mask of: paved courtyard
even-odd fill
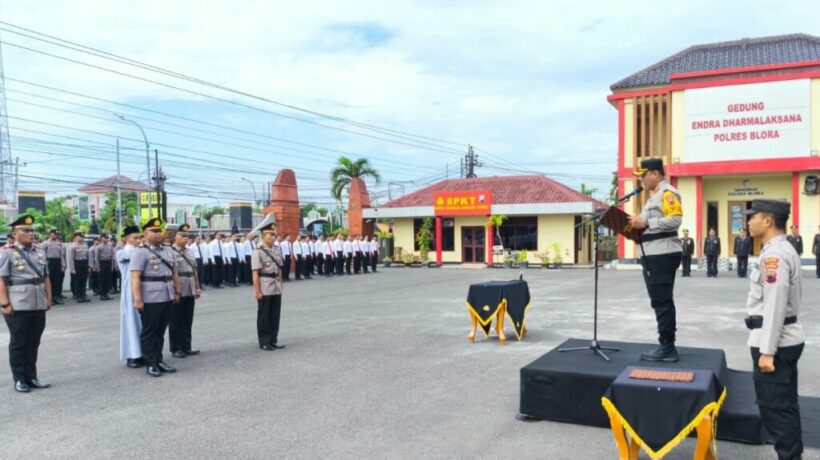
[[[496,458],[595,459],[617,458],[609,430],[550,422],[516,422],[519,399],[519,369],[566,339],[590,337],[592,326],[592,270],[526,271],[533,299],[528,318],[529,336],[519,343],[508,328],[509,343],[501,348],[494,338],[470,344],[465,339],[469,323],[464,304],[468,283],[517,277],[518,270],[455,269],[384,268],[377,274],[286,284],[280,340],[288,348],[272,352],[258,350],[255,337],[255,305],[250,288],[208,290],[198,304],[194,325],[194,347],[202,350],[201,356],[166,360],[180,371],[157,379],[118,363],[119,302],[114,301],[58,306],[49,314],[39,361],[40,375],[54,384],[52,388],[23,395],[13,392],[8,364],[8,329],[0,327],[0,373],[7,378],[0,390],[0,417],[3,421],[3,457],[164,458]],[[743,319],[747,282],[726,273],[713,280],[698,272],[693,278],[679,279],[676,289],[680,345],[725,349],[730,368],[751,370]],[[601,339],[653,342],[654,318],[638,271],[601,271]],[[801,364],[801,394],[820,396],[820,369],[811,366],[820,356],[819,280],[805,272],[803,320],[809,339]],[[773,459],[772,447],[718,442],[721,459]],[[691,439],[666,458],[691,458]],[[804,458],[820,459],[820,450],[809,450]]]

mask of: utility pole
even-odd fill
[[[9,131],[6,94],[2,49],[2,40],[0,40],[0,203],[5,204],[9,202],[8,191],[9,187],[12,183],[11,173],[12,165],[12,156]]]
[[[122,226],[122,199],[121,195],[120,174],[120,146],[119,139],[116,139],[116,150],[117,172],[116,180],[117,200],[117,239],[122,237],[123,224]]]
[[[481,167],[482,165],[478,160],[478,155],[476,155],[472,146],[468,144],[468,151],[464,159],[464,168],[466,171],[466,178],[476,178],[475,169],[477,167]]]

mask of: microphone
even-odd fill
[[[639,194],[643,191],[643,188],[639,183],[631,192],[618,199],[618,203],[623,203],[629,200],[630,198]]]

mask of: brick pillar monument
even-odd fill
[[[371,207],[370,201],[365,182],[360,178],[352,178],[349,191],[349,202],[348,217],[349,233],[352,235],[373,235],[374,222],[365,223],[363,216],[363,209]]]
[[[267,207],[263,210],[263,214],[274,213],[276,220],[278,233],[281,235],[289,234],[293,237],[297,236],[299,231],[300,226],[301,212],[299,207],[298,188],[294,171],[290,169],[281,169],[271,187],[271,201]]]

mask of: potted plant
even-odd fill
[[[509,253],[505,255],[504,260],[504,264],[506,268],[512,268],[515,261],[515,260]]]
[[[413,254],[409,253],[405,253],[402,257],[402,261],[406,267],[411,267],[414,261],[414,258]]]
[[[536,253],[536,257],[538,257],[540,261],[540,264],[542,268],[548,268],[549,266],[550,261],[549,252],[545,251],[543,252]]]
[[[422,265],[422,261],[420,256],[414,256],[412,265],[415,267],[421,267]]]
[[[390,267],[392,263],[392,259],[388,256],[387,256],[382,259],[382,261],[384,266],[386,267]]]
[[[563,262],[562,251],[562,246],[557,241],[551,245],[553,251],[555,255],[552,260],[552,264],[554,268],[560,268]]]
[[[518,255],[518,262],[520,267],[523,268],[528,268],[528,252],[525,250],[521,250]]]

